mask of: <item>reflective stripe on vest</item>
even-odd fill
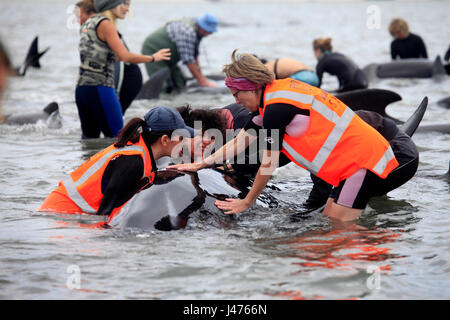
[[[387,164],[393,159],[395,158],[395,156],[391,147],[390,145],[389,147],[383,155],[380,160],[372,169],[375,172],[380,175],[383,173],[386,168]]]
[[[109,152],[103,156],[94,164],[75,182],[73,181],[71,176],[70,176],[62,181],[67,192],[69,197],[73,200],[76,205],[86,213],[96,213],[97,211],[88,204],[88,203],[77,190],[77,187],[83,184],[105,164],[108,159],[116,153],[120,153],[124,151],[138,151],[143,153],[144,164],[144,168],[146,168],[146,162],[145,151],[143,147],[138,146],[134,145],[130,145],[119,149],[114,149]],[[144,177],[145,175],[145,169],[144,171]]]
[[[320,101],[314,98],[314,96],[297,92],[285,90],[276,91],[267,93],[265,97],[265,101],[279,98],[291,100],[296,103],[310,104],[312,109],[319,113],[329,121],[335,124],[335,126],[326,139],[324,143],[312,161],[307,160],[283,139],[282,145],[285,150],[293,157],[295,161],[311,171],[316,176],[334,149],[346,130],[355,115],[355,114],[348,106],[340,116]],[[382,174],[390,161],[395,158],[394,154],[390,146],[389,146],[376,165],[371,170],[380,175]]]

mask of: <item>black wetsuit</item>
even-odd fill
[[[368,88],[368,79],[362,71],[352,60],[342,54],[335,52],[330,53],[326,53],[318,62],[316,69],[316,73],[319,79],[319,87],[321,86],[323,73],[326,72],[337,77],[339,82],[339,87],[338,92],[343,92],[353,90]]]
[[[409,36],[404,39],[396,39],[391,42],[391,55],[392,59],[400,59],[419,58],[423,58],[427,59],[428,57],[426,48],[424,43],[421,37],[410,32]]]
[[[144,169],[144,165],[142,157],[138,155],[122,155],[110,161],[110,162],[106,168],[102,178],[101,190],[103,194],[103,197],[97,213],[99,215],[109,215],[113,210],[113,209],[121,206],[130,199],[146,184],[146,179],[142,180]],[[147,137],[144,132],[143,137],[149,151],[153,169],[157,168]]]

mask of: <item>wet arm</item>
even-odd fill
[[[275,151],[265,150],[263,155],[263,159],[260,167],[254,181],[252,188],[244,199],[239,199],[229,198],[224,201],[216,201],[216,206],[227,214],[235,214],[240,213],[250,208],[252,204],[256,201],[258,197],[264,189],[271,177],[273,172],[278,166],[278,161],[280,153],[279,151]]]
[[[186,65],[193,76],[198,82],[201,86],[211,86],[216,85],[211,82],[204,76],[202,72],[199,64],[198,61],[197,61],[186,64]]]
[[[428,57],[428,56],[425,44],[421,38],[419,38],[420,40],[419,46],[420,48],[420,56],[427,59]]]
[[[319,62],[316,67],[316,73],[318,77],[319,81],[318,87],[320,88],[322,81],[323,74],[324,70],[322,65],[319,60]]]
[[[227,160],[232,158],[236,155],[244,151],[248,146],[250,144],[256,140],[257,136],[252,135],[246,132],[243,128],[235,138],[227,143],[210,156],[203,160],[205,166],[212,166],[218,163],[222,163]]]

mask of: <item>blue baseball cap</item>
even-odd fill
[[[197,18],[197,24],[203,29],[208,32],[213,33],[217,31],[218,20],[214,15],[210,13],[207,13]]]
[[[169,131],[181,129],[185,129],[188,133],[191,138],[196,135],[195,130],[191,127],[187,126],[179,113],[176,109],[168,107],[156,107],[147,112],[144,118],[147,125],[146,131]]]

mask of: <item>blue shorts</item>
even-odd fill
[[[82,138],[98,138],[102,132],[105,137],[116,137],[123,127],[123,119],[122,108],[114,89],[113,87],[95,86],[77,86],[75,95],[82,131]]]
[[[310,85],[318,87],[317,86],[319,85],[319,81],[318,77],[313,71],[307,70],[302,70],[291,75],[290,78],[304,82]]]

